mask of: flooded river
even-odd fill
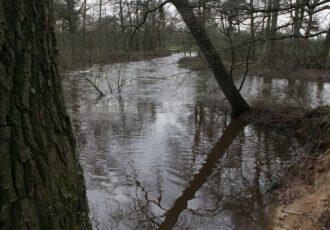
[[[231,120],[224,98],[207,72],[203,73],[193,72],[178,67],[177,60],[183,55],[175,54],[168,57],[154,59],[150,61],[134,62],[127,65],[116,64],[103,67],[100,73],[98,68],[94,68],[86,75],[103,77],[97,86],[107,95],[100,99],[86,92],[87,82],[75,82],[66,86],[66,96],[79,144],[79,158],[84,170],[92,221],[95,229],[105,230],[112,229],[120,230],[155,229],[222,229],[266,229],[269,224],[269,215],[270,209],[267,205],[273,177],[277,173],[294,158],[297,145],[295,140],[286,138],[274,130],[258,128],[235,119]],[[248,77],[242,92],[249,102],[266,101],[270,104],[297,103],[315,106],[330,101],[330,84],[297,82],[289,84],[286,80],[255,77]],[[293,84],[307,95],[302,99],[295,99],[295,90],[288,89]]]

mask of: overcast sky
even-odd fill
[[[319,21],[320,25],[323,30],[327,29],[330,23],[330,9],[328,9],[318,13],[316,16],[318,21]],[[103,9],[103,15],[113,15],[115,14],[113,6],[114,6],[113,2],[118,2],[118,0],[114,1],[115,0],[102,0],[103,4],[104,4]],[[94,16],[97,17],[98,13],[98,7],[97,7],[100,1],[101,0],[87,0],[88,5],[92,6],[94,5],[95,7],[94,12]],[[290,14],[283,16],[279,16],[279,20],[278,24],[279,26],[289,21],[290,19]],[[169,5],[168,3],[167,8],[174,15],[178,14],[177,13],[174,7],[170,3]],[[88,13],[91,15],[93,14],[93,9],[90,9]],[[330,6],[330,3],[327,4]]]

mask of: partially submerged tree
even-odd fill
[[[163,2],[156,7],[152,9],[147,11],[145,14],[144,21],[138,25],[141,27],[146,20],[148,14],[156,11],[162,8],[165,4],[170,3],[174,5],[181,16],[183,20],[189,29],[201,51],[204,55],[207,61],[209,66],[213,73],[215,78],[219,85],[225,96],[229,102],[232,108],[232,116],[238,116],[245,112],[249,111],[250,107],[242,96],[237,88],[234,83],[232,76],[228,72],[225,67],[223,62],[214,45],[208,35],[204,27],[205,24],[204,17],[198,18],[195,14],[193,9],[188,0],[168,0]]]
[[[235,85],[233,79],[229,74],[225,67],[221,58],[212,42],[200,21],[196,17],[192,8],[187,0],[173,0],[171,1],[178,11],[186,24],[198,45],[200,49],[204,55],[218,83],[224,94],[228,100],[232,108],[232,112],[233,116],[238,116],[245,112],[251,109],[248,104],[242,96]]]
[[[65,110],[60,80],[57,67],[55,55],[56,54],[51,1],[47,0],[30,0],[14,1],[0,0],[0,159],[0,229],[13,229],[17,230],[26,229],[92,229],[88,217],[88,208],[82,171],[77,159],[75,148],[75,142],[69,118]]]

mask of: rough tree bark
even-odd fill
[[[88,208],[82,171],[78,163],[75,148],[75,140],[73,135],[69,118],[65,111],[63,103],[62,91],[55,58],[56,51],[55,44],[52,11],[52,0],[24,0],[16,1],[0,0],[0,160],[0,230],[51,229],[91,229],[88,217]]]
[[[239,92],[225,67],[221,58],[213,44],[202,25],[197,18],[187,0],[172,0],[173,5],[174,5],[180,14],[187,26],[190,30],[198,45],[205,57],[219,85],[229,102],[232,108],[232,112],[233,116],[238,116],[247,111],[251,109],[248,104]]]

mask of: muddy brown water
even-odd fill
[[[272,178],[295,158],[296,141],[285,137],[280,133],[274,130],[255,127],[236,119],[231,119],[224,98],[208,72],[192,72],[178,67],[177,60],[183,55],[175,54],[171,56],[146,61],[104,66],[101,71],[97,66],[83,73],[89,78],[101,77],[97,85],[107,95],[100,99],[92,94],[93,90],[86,81],[73,81],[65,84],[66,99],[79,144],[79,159],[84,170],[91,217],[94,229],[106,230],[111,229],[202,229],[268,229],[270,208],[268,204],[270,195],[266,192],[271,186]],[[330,103],[330,84],[324,83],[289,82],[283,79],[269,79],[253,76],[247,78],[242,92],[251,104],[260,100],[270,104],[296,103],[314,106]],[[118,82],[124,82],[120,93],[118,93]],[[306,95],[301,99],[296,95],[298,91]],[[113,90],[111,95],[108,82]],[[238,85],[242,79],[237,79]]]

